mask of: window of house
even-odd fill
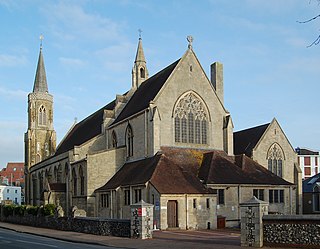
[[[310,160],[311,162],[310,157],[304,157],[304,165],[310,166],[311,165]]]
[[[304,173],[306,176],[310,176],[311,174],[311,167],[304,167]]]
[[[38,117],[38,124],[41,125],[46,125],[46,110],[44,106],[42,105],[39,110]]]
[[[18,192],[18,190],[15,190],[16,195]]]
[[[124,195],[125,199],[125,205],[130,205],[130,190],[124,190],[124,193],[125,197]]]
[[[175,108],[174,113],[174,124],[175,138],[175,142],[187,143],[198,144],[207,144],[207,125],[208,121],[206,109],[200,100],[196,95],[192,93],[188,93],[181,99],[179,101]]]
[[[140,202],[142,198],[141,197],[141,189],[135,189],[135,203],[139,202],[139,200]]]
[[[282,150],[279,145],[275,143],[270,148],[267,155],[268,163],[268,170],[282,178],[283,175],[283,162],[284,158]]]
[[[196,209],[197,205],[197,199],[193,199],[193,208]]]
[[[9,191],[11,190],[7,189],[7,193],[11,192]]]
[[[117,148],[117,137],[115,131],[112,131],[112,148]]]
[[[284,203],[284,190],[281,190],[276,189],[272,190],[269,190],[269,203]]]
[[[129,157],[133,156],[133,133],[131,125],[128,125],[126,132],[126,141],[127,153],[127,157]]]
[[[210,199],[208,197],[206,200],[206,208],[209,209],[210,207]]]
[[[155,195],[153,193],[151,198],[152,202],[150,203],[155,204]]]
[[[109,194],[101,194],[101,207],[109,208]]]
[[[264,201],[264,189],[253,189],[253,196],[254,196],[258,199]]]

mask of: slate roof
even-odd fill
[[[139,88],[135,92],[113,123],[113,124],[118,122],[136,113],[145,109],[149,106],[150,101],[153,100],[168,78],[178,63],[180,59],[179,59],[141,84]],[[101,133],[101,125],[103,121],[104,110],[113,110],[115,106],[115,100],[114,100],[74,126],[64,139],[57,149],[55,155],[58,155],[70,150],[75,146],[78,146],[98,135]]]
[[[234,132],[234,153],[235,155],[239,155],[244,154],[251,158],[252,154],[252,151],[270,124],[269,122],[268,124],[266,124],[251,128],[236,132]]]
[[[204,183],[209,184],[243,184],[266,185],[292,185],[288,182],[274,174],[245,155],[241,155],[233,157],[227,156],[226,154],[214,152],[209,152],[204,154],[204,158],[201,167],[199,171],[199,177]]]
[[[302,148],[296,148],[296,153],[297,151],[298,155],[319,155],[319,152],[317,151],[313,151],[308,149]]]
[[[320,173],[319,173],[315,175],[314,176],[304,180],[302,184],[303,193],[312,193],[313,191],[313,189],[316,183],[320,183]]]
[[[143,82],[135,92],[113,123],[114,124],[127,118],[134,114],[139,112],[145,109],[149,106],[150,101],[154,99],[168,78],[180,60],[179,59],[150,78]]]
[[[115,101],[113,101],[108,104],[89,116],[80,122],[76,124],[63,140],[57,149],[55,155],[58,155],[70,150],[75,146],[80,145],[101,133],[101,125],[103,121],[104,110],[113,110],[115,105]]]
[[[192,162],[186,160],[186,163],[178,165],[174,159],[174,151],[166,150],[165,154],[160,153],[153,157],[126,164],[102,187],[95,191],[105,191],[125,186],[143,184],[149,182],[162,194],[189,194],[210,193],[213,191],[205,187],[197,177],[194,170],[199,167],[199,164],[195,158]],[[179,151],[187,155],[190,151]]]

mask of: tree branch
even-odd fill
[[[314,45],[318,45],[320,42],[320,34],[311,44],[306,47],[310,47]]]
[[[312,21],[320,17],[320,14],[312,18],[305,21],[296,21],[299,23],[307,23]]]

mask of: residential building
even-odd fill
[[[320,173],[308,178],[303,181],[303,213],[306,214],[320,214]]]
[[[298,155],[298,160],[302,173],[302,179],[307,179],[319,173],[320,173],[319,166],[320,158],[319,151],[316,151],[304,148],[296,148],[296,151]]]
[[[12,204],[21,205],[22,201],[22,196],[21,187],[14,186],[0,185],[0,203],[7,202],[12,202]]]
[[[12,186],[21,186],[23,189],[24,185],[24,163],[18,162],[8,162],[6,167],[1,170],[0,173],[0,183]]]

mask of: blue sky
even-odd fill
[[[0,169],[9,162],[24,161],[24,134],[27,129],[27,94],[32,91],[40,44],[39,35],[44,34],[43,49],[49,91],[54,97],[54,125],[59,143],[76,118],[79,121],[129,89],[131,85],[131,73],[139,35],[137,29],[143,29],[142,38],[149,74],[152,75],[182,56],[187,48],[186,35],[194,36],[193,48],[208,76],[210,64],[218,60],[224,64],[225,106],[231,113],[235,127],[235,131],[270,122],[275,116],[283,128],[293,147],[307,147],[313,149],[320,149],[320,116],[318,112],[320,87],[320,45],[306,48],[320,33],[320,20],[305,24],[297,23],[320,13],[320,6],[316,0],[204,0],[200,1],[188,0],[165,1],[161,0],[116,0],[86,0],[64,1],[23,0],[19,1],[0,0],[0,28],[1,32],[0,45]]]

